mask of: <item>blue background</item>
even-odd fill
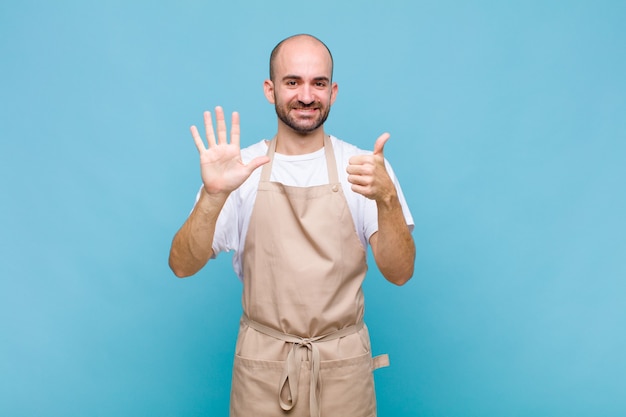
[[[241,113],[244,145],[272,136],[276,127],[274,111],[261,94],[270,50],[283,37],[302,32],[316,34],[333,50],[339,92],[326,131],[370,150],[380,132],[392,132],[385,152],[400,178],[416,222],[417,261],[414,280],[399,289],[384,281],[372,263],[365,287],[374,354],[389,352],[393,366],[376,372],[380,416],[626,416],[626,167],[626,1],[362,1],[358,2],[214,1],[141,2],[125,1],[7,1],[0,3],[0,188],[0,416],[227,416],[231,365],[240,310],[240,286],[226,255],[191,279],[177,280],[166,266],[170,240],[190,210],[200,183],[197,154],[187,127],[202,123],[202,111],[218,104]]]

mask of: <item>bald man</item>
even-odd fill
[[[374,142],[373,151],[363,151],[325,132],[324,123],[337,96],[338,86],[333,80],[333,57],[325,44],[311,35],[296,35],[279,42],[270,55],[270,78],[263,83],[265,98],[276,107],[277,131],[274,137],[241,150],[239,114],[232,113],[229,141],[224,113],[221,107],[215,107],[215,126],[210,112],[203,113],[207,145],[193,125],[191,133],[200,155],[202,184],[193,210],[173,239],[169,261],[171,269],[179,278],[193,275],[220,252],[235,251],[232,266],[243,283],[243,315],[241,319],[233,371],[230,415],[236,417],[308,416],[372,417],[377,413],[372,370],[389,364],[386,355],[372,357],[368,330],[363,322],[364,306],[362,283],[366,273],[366,250],[369,243],[378,268],[387,280],[401,286],[412,277],[415,258],[415,246],[411,235],[413,221],[397,179],[382,152],[390,134],[384,133]]]

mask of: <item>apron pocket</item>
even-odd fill
[[[284,366],[284,361],[271,361],[251,359],[235,355],[231,393],[230,417],[275,417],[279,416],[300,417],[310,417],[309,406],[309,361],[302,362],[297,403],[290,412],[282,411],[278,401],[278,389]],[[338,360],[322,361],[321,368],[322,385],[320,398],[322,417],[376,417],[376,405],[371,353],[368,353],[351,358]]]
[[[299,396],[298,402],[289,413],[282,410],[278,400],[278,390],[284,367],[285,361],[273,361],[250,359],[235,355],[231,390],[230,417],[275,417],[279,416],[300,417],[310,417],[308,409],[308,392],[309,387],[308,380],[309,375],[304,362],[301,370]]]
[[[347,359],[323,361],[321,365],[322,384],[321,395],[321,404],[322,416],[335,417],[347,416],[354,417],[376,417],[376,405],[371,352],[368,353]]]

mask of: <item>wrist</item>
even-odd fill
[[[198,203],[203,210],[208,211],[213,211],[216,207],[220,209],[223,206],[230,194],[230,192],[208,192],[204,186],[201,190],[200,197]]]
[[[390,193],[392,194],[387,194],[377,199],[376,200],[377,207],[379,211],[389,211],[399,206],[399,201],[396,193]]]

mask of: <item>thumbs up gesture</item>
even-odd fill
[[[368,198],[381,203],[387,202],[396,196],[396,190],[394,185],[386,170],[383,150],[386,143],[390,137],[390,133],[384,133],[376,140],[372,154],[356,155],[350,158],[347,169],[348,177],[348,182],[352,184],[352,190]]]

